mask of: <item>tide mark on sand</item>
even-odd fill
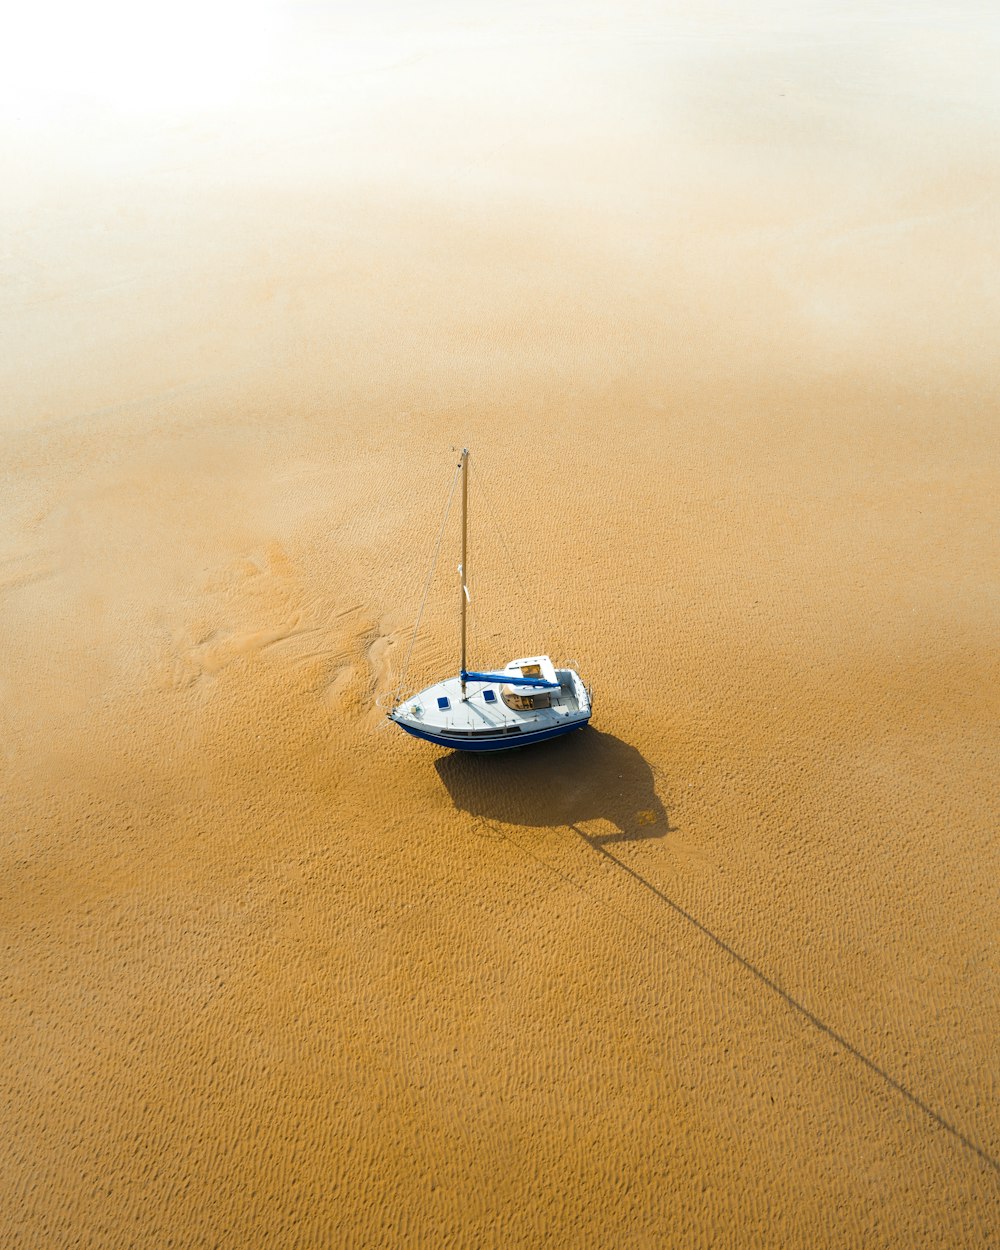
[[[0,559],[0,592],[14,589],[41,581],[55,575],[58,569],[55,559],[49,555],[26,555],[22,556],[12,556]]]

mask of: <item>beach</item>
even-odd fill
[[[185,4],[164,24],[109,3],[91,27],[30,26],[4,87],[0,401],[0,942],[0,1228],[5,1246],[35,1247],[985,1247],[1000,1240],[998,777],[1000,754],[1000,438],[997,397],[999,23],[973,6],[653,6],[377,5],[364,13],[260,3],[206,20]],[[575,665],[593,691],[592,725],[560,741],[486,758],[441,750],[386,722],[393,699],[458,671],[459,519],[451,509],[420,629],[405,665],[458,452],[470,447],[470,667],[543,653]]]

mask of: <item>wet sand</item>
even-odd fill
[[[7,116],[0,396],[5,491],[0,498],[0,978],[0,1228],[9,1246],[986,1246],[1000,1239],[998,790],[1000,747],[1000,442],[996,415],[998,30],[970,8],[717,11],[560,6],[406,11],[384,5],[362,20],[263,10],[223,77],[224,22],[187,65],[183,21],[167,45],[189,77],[108,55],[60,101],[35,86]],[[397,686],[459,444],[472,447],[472,660],[482,666],[540,649],[576,663],[595,691],[593,727],[555,744],[487,760],[440,752],[387,726],[380,706]],[[454,516],[406,683],[417,689],[458,663]]]

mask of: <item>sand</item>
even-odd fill
[[[161,22],[107,4],[68,26],[31,15],[4,77],[0,556],[0,980],[0,1241],[17,1247],[984,1247],[1000,1240],[998,781],[1000,711],[997,366],[998,25],[970,6],[527,6],[240,9],[201,24],[194,5]],[[486,760],[442,752],[387,725],[455,458],[472,447],[472,662],[482,666],[540,650],[575,662],[595,691],[593,727],[556,744]],[[457,665],[457,537],[453,515],[406,684],[416,690]]]

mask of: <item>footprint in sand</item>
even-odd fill
[[[378,632],[367,647],[366,655],[370,667],[373,693],[382,694],[391,688],[394,675],[393,656],[398,640],[395,634]]]
[[[324,701],[329,707],[339,710],[343,708],[346,701],[347,693],[356,675],[355,665],[347,664],[337,669],[332,681],[325,688],[322,696]]]

